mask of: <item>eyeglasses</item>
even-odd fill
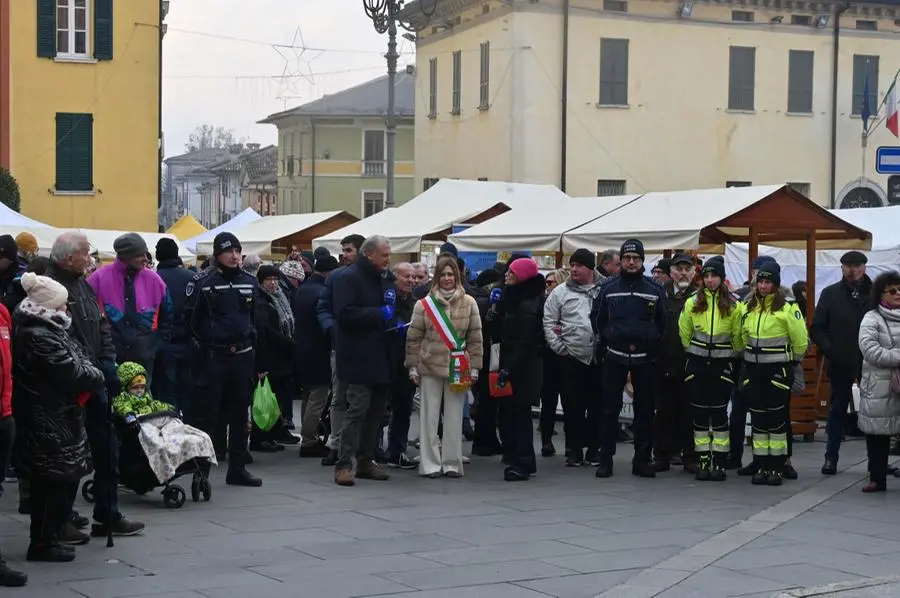
[[[633,262],[642,261],[641,257],[637,255],[632,255],[628,254],[630,255],[622,255],[620,258],[621,261],[626,261],[626,262],[630,261]]]
[[[884,294],[887,294],[895,296],[900,295],[900,287],[890,287],[892,288],[887,288],[884,290]]]

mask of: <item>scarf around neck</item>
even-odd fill
[[[279,287],[275,292],[264,291],[270,296],[278,314],[280,329],[286,335],[292,338],[294,327],[294,320],[292,310],[289,302],[286,296]]]

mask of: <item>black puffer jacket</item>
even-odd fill
[[[98,394],[104,387],[104,377],[76,341],[67,334],[65,320],[58,313],[42,310],[26,299],[15,313],[13,349],[14,374],[13,407],[18,429],[17,452],[17,463],[29,478],[39,478],[72,482],[77,481],[93,470],[84,424],[84,410],[77,402],[77,397],[83,393]]]
[[[660,354],[660,363],[663,375],[669,377],[683,377],[685,365],[685,352],[681,341],[679,327],[679,318],[688,297],[692,295],[695,291],[694,287],[690,286],[680,293],[676,291],[673,281],[669,281],[664,285],[666,318],[666,327]]]
[[[261,289],[256,304],[255,316],[256,334],[256,364],[258,373],[267,372],[273,376],[285,376],[290,374],[293,364],[294,341],[290,335],[283,329],[274,297]]]
[[[531,400],[531,395],[539,396],[542,382],[542,358],[545,348],[545,339],[543,331],[543,310],[546,282],[542,276],[537,276],[519,284],[506,286],[501,300],[498,306],[497,317],[499,324],[495,331],[496,335],[492,340],[500,343],[500,367],[509,373],[517,399]]]
[[[116,353],[112,340],[110,324],[98,302],[97,296],[83,275],[75,274],[59,267],[55,263],[51,263],[45,275],[60,283],[67,289],[69,312],[72,318],[72,325],[69,331],[79,342],[95,365],[104,365],[108,367],[116,362]]]
[[[816,305],[810,332],[811,339],[829,360],[832,367],[838,367],[848,374],[859,377],[862,360],[858,340],[862,319],[871,306],[872,280],[865,275],[855,289],[843,279],[837,283],[830,285],[823,290]]]

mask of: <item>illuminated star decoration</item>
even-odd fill
[[[319,51],[309,58],[303,58],[310,52],[306,47],[300,26],[297,26],[291,44],[273,44],[272,49],[285,61],[277,92],[276,99],[283,100],[301,98],[300,82],[305,81],[310,85],[315,85],[312,69],[312,62],[325,52]]]

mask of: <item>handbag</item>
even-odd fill
[[[492,343],[490,347],[490,353],[489,372],[499,372],[500,368],[500,343]]]
[[[900,394],[900,366],[896,366],[891,370],[890,391],[894,394]],[[879,310],[879,314],[887,327],[887,331],[891,344],[891,349],[896,348],[890,329],[890,325],[884,316]]]
[[[492,398],[502,398],[512,396],[513,392],[512,385],[508,379],[502,388],[498,384],[499,376],[499,372],[489,372],[489,393]]]

